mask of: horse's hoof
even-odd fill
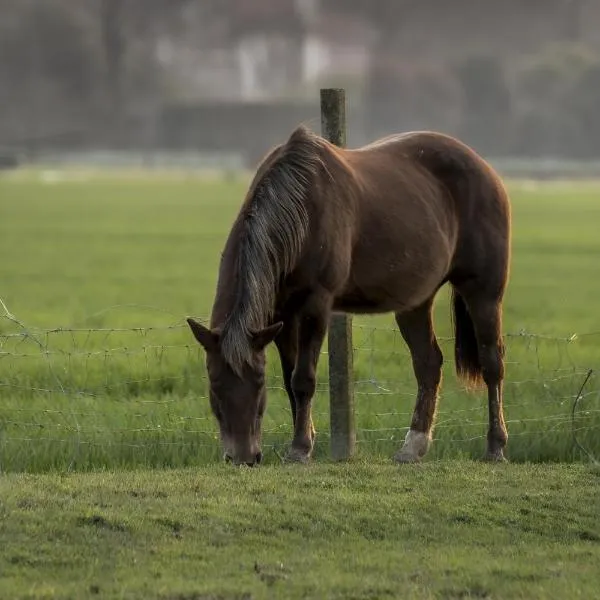
[[[398,451],[394,457],[394,461],[401,464],[406,464],[417,463],[421,461],[421,457],[417,455],[412,454],[403,450]]]
[[[394,460],[399,463],[414,463],[419,462],[427,453],[431,443],[431,439],[429,435],[425,433],[411,430],[409,430],[406,435],[404,443],[401,449],[394,455]]]
[[[291,462],[303,464],[308,464],[310,461],[311,453],[297,448],[292,447],[287,453],[285,457],[285,462]]]
[[[506,463],[509,462],[504,455],[503,450],[502,449],[494,451],[487,451],[483,459],[485,462]]]

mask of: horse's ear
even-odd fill
[[[283,322],[280,321],[274,324],[252,334],[252,344],[255,350],[258,351],[263,350],[268,344],[274,340],[281,330],[283,326]]]
[[[219,337],[218,333],[214,332],[200,324],[189,316],[186,320],[195,338],[207,352],[213,352],[217,350]]]

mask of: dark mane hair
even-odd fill
[[[235,286],[233,305],[221,332],[221,351],[224,358],[236,372],[240,373],[244,363],[249,361],[252,355],[250,331],[269,325],[274,311],[276,294],[281,277],[289,273],[294,267],[302,252],[309,228],[309,217],[305,203],[321,163],[321,150],[324,141],[305,127],[300,125],[291,135],[286,143],[274,149],[264,160],[250,188],[237,223],[238,242],[234,268]]]

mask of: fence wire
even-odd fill
[[[93,467],[123,464],[197,464],[220,455],[216,425],[209,408],[203,352],[183,322],[162,326],[134,327],[59,327],[44,329],[29,327],[14,316],[2,304],[5,314],[0,319],[0,469],[42,470],[59,467]],[[506,334],[505,416],[509,433],[509,454],[512,460],[575,460],[600,454],[600,385],[593,371],[600,358],[600,331],[554,336],[523,331]],[[366,318],[354,321],[354,392],[356,399],[356,430],[359,453],[388,454],[400,445],[410,422],[416,395],[416,384],[408,351],[397,329],[373,325]],[[445,356],[444,375],[434,433],[433,457],[480,456],[484,451],[488,420],[485,390],[467,393],[453,375],[453,338],[441,337],[439,341]],[[278,455],[291,436],[291,415],[275,351],[269,348],[268,375],[269,404],[264,423],[264,445]],[[321,356],[313,415],[318,434],[315,454],[328,455],[329,422],[327,360]]]

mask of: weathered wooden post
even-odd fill
[[[349,315],[334,314],[329,325],[328,336],[330,402],[330,433],[331,455],[334,460],[342,460],[350,458],[354,452],[356,438],[355,433],[353,389],[353,358],[352,335],[352,319]],[[320,91],[321,129],[324,138],[337,146],[346,147],[346,110],[344,89],[327,88]]]

